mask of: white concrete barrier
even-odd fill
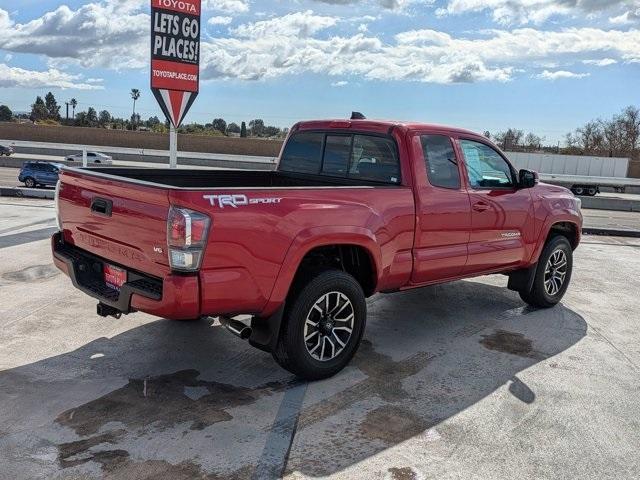
[[[0,139],[0,144],[6,144],[17,147],[37,149],[52,150],[77,151],[80,153],[84,150],[110,154],[136,155],[143,156],[169,157],[169,150],[142,149],[121,147],[54,143],[46,142],[31,142],[6,139]],[[271,157],[244,155],[223,154],[217,153],[187,152],[180,151],[178,153],[179,158],[216,161],[249,163],[268,164],[275,164],[278,157]]]

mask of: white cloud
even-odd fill
[[[219,11],[228,14],[236,14],[245,13],[249,11],[249,0],[204,0],[202,4],[205,10],[210,10]]]
[[[147,63],[150,21],[148,14],[136,13],[135,4],[130,4],[125,0],[111,0],[104,3],[88,3],[75,10],[63,5],[52,11],[46,13],[41,17],[25,23],[16,23],[11,20],[7,12],[0,8],[0,48],[11,52],[41,54],[51,58],[73,60],[83,66],[90,67],[98,66],[112,68],[144,67]],[[124,4],[123,11],[116,10]]]
[[[268,25],[246,24],[241,29],[242,38],[213,38],[202,45],[202,79],[228,79],[259,80],[308,72],[333,76],[358,76],[364,79],[383,81],[391,80],[439,83],[490,81],[508,81],[523,72],[535,68],[553,69],[550,65],[565,65],[587,60],[640,61],[640,32],[635,30],[625,31],[586,28],[562,30],[558,32],[542,31],[531,28],[511,30],[492,30],[477,38],[455,37],[447,33],[433,30],[417,30],[397,34],[394,41],[384,43],[373,35],[360,33],[350,36],[330,36],[325,39],[310,35],[308,24],[318,25],[315,19],[294,29],[283,18],[270,20]]]
[[[210,18],[207,22],[208,24],[213,25],[229,25],[233,20],[233,18],[229,16],[215,16]]]
[[[398,12],[403,12],[409,7],[416,4],[432,4],[435,0],[314,0],[321,3],[336,5],[349,5],[357,3],[373,4],[371,6],[380,7],[387,10]]]
[[[440,16],[461,14],[486,11],[491,13],[493,20],[502,24],[525,24],[529,23],[540,24],[555,16],[590,16],[597,13],[613,11],[628,8],[632,5],[637,5],[637,0],[448,0],[446,7],[437,9],[436,14]]]
[[[5,64],[0,64],[0,88],[9,88],[13,87],[26,88],[54,88],[71,89],[88,90],[103,89],[103,86],[92,84],[95,82],[83,81],[81,75],[73,75],[54,69],[43,71],[28,70],[15,67],[11,67]]]
[[[576,73],[568,71],[563,70],[559,70],[555,71],[544,70],[544,71],[535,77],[546,80],[552,80],[574,78],[582,78],[586,77],[590,75],[589,73]]]
[[[338,21],[338,18],[334,17],[316,15],[310,10],[289,14],[284,16],[252,23],[244,24],[232,30],[232,33],[239,37],[248,38],[262,38],[282,36],[301,38],[307,38],[312,36],[320,31],[335,25]]]
[[[631,10],[627,11],[620,15],[613,17],[609,17],[609,22],[613,24],[623,25],[627,24],[640,23],[640,7],[635,10]]]
[[[615,59],[609,58],[604,58],[602,59],[591,59],[583,60],[582,63],[588,65],[593,65],[602,67],[612,65],[618,63]]]
[[[246,22],[220,37],[203,37],[201,52],[202,80],[223,79],[258,80],[307,73],[337,77],[357,77],[364,80],[445,83],[489,81],[508,81],[523,74],[545,70],[552,74],[556,71],[565,71],[575,64],[603,66],[612,62],[640,62],[640,33],[637,29],[609,30],[594,28],[571,28],[555,31],[530,28],[491,30],[462,35],[427,29],[405,31],[384,40],[374,31],[358,31],[358,22],[327,15],[320,15],[308,10],[253,22]],[[149,15],[138,10],[147,6],[136,0],[105,0],[87,4],[75,10],[63,6],[29,22],[15,23],[6,11],[0,9],[0,49],[9,52],[43,54],[52,70],[59,71],[64,64],[74,63],[88,68],[101,67],[113,69],[148,69],[149,43]],[[116,16],[114,9],[119,5],[127,10],[127,15]],[[216,18],[229,18],[233,15],[224,15]]]
[[[349,84],[348,83],[347,81],[337,81],[330,84],[332,85],[330,86],[335,87],[343,87]]]

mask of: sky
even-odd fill
[[[200,94],[184,122],[208,123],[218,116],[237,123],[261,117],[268,124],[284,127],[305,119],[347,117],[353,109],[373,118],[440,123],[493,133],[513,127],[545,137],[547,145],[561,141],[566,133],[595,118],[608,118],[630,104],[640,106],[640,0],[203,0]],[[143,118],[162,113],[149,89],[150,0],[0,0],[0,102],[17,111],[28,111],[36,96],[52,91],[61,104],[73,97],[79,102],[78,111],[91,107],[125,117],[131,116],[130,88],[143,91],[136,108]]]

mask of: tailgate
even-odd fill
[[[167,254],[167,228],[166,224],[169,206],[167,189],[139,185],[111,178],[106,178],[76,170],[65,170],[60,177],[61,185],[59,196],[59,208],[65,242],[67,242],[119,265],[152,275],[161,277],[170,271]]]

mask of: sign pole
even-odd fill
[[[170,137],[170,161],[169,161],[171,169],[177,169],[177,131],[173,124],[171,124],[169,133]]]

